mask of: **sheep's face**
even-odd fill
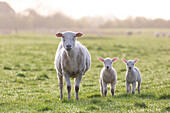
[[[69,51],[74,48],[76,39],[76,37],[80,37],[84,34],[80,33],[68,32],[62,32],[64,33],[60,33],[54,34],[58,37],[62,37],[62,43],[64,48],[68,51]]]
[[[128,61],[124,59],[122,59],[123,62],[127,64],[127,69],[131,71],[134,69],[134,66],[136,62],[138,62],[139,59],[135,59],[134,61],[130,60]]]
[[[107,71],[108,70],[112,68],[112,63],[116,61],[117,60],[119,59],[117,57],[112,59],[108,58],[104,59],[102,58],[97,58],[104,63],[104,67]]]
[[[134,63],[135,65],[134,61],[130,60],[127,62],[127,68],[132,71],[134,68]]]

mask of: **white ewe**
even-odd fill
[[[79,90],[79,85],[81,81],[83,75],[85,75],[86,71],[89,70],[91,63],[91,58],[90,54],[85,46],[83,46],[80,42],[76,41],[76,37],[80,37],[84,34],[80,33],[68,32],[60,32],[56,34],[55,35],[55,36],[60,37],[62,37],[62,42],[59,43],[55,58],[55,67],[57,71],[59,81],[60,93],[60,99],[63,99],[63,76],[64,76],[66,84],[67,84],[68,98],[70,101],[71,97],[71,86],[70,77],[72,78],[76,78],[75,81],[75,99],[78,100],[79,100],[78,92]]]

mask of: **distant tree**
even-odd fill
[[[6,29],[10,29],[14,28],[13,25],[14,27],[15,17],[16,13],[15,12],[6,2],[0,2],[0,29],[3,29],[1,28]]]

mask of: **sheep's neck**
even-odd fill
[[[135,72],[133,71],[135,70],[128,70],[128,74],[129,76],[133,76]]]
[[[72,50],[68,51],[67,50],[67,55],[70,61],[71,65],[72,66],[70,67],[75,66],[77,65],[76,60],[75,49],[73,48]]]

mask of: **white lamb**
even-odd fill
[[[132,94],[136,94],[135,93],[136,82],[138,82],[138,94],[140,94],[140,91],[141,87],[140,89],[141,85],[141,75],[139,69],[136,67],[134,67],[134,64],[138,62],[139,59],[135,59],[134,61],[130,60],[128,61],[124,59],[122,59],[123,62],[127,64],[126,80],[126,85],[127,93],[130,93],[131,92],[131,88],[130,84],[132,84],[133,88],[132,90]]]
[[[100,76],[100,86],[101,94],[106,97],[107,95],[107,84],[110,83],[111,85],[111,95],[114,96],[115,90],[115,86],[117,82],[117,75],[116,70],[112,67],[112,63],[116,61],[117,60],[119,59],[117,57],[112,59],[108,58],[105,59],[101,58],[97,58],[101,61],[104,62],[104,66],[101,71]]]
[[[60,32],[56,34],[55,35],[55,36],[60,37],[62,37],[62,42],[59,43],[55,58],[55,67],[57,71],[59,81],[60,95],[60,99],[63,99],[63,75],[64,77],[67,85],[68,97],[69,101],[71,98],[71,86],[70,77],[72,78],[76,78],[75,81],[75,99],[78,100],[79,100],[78,92],[79,90],[79,85],[81,81],[83,75],[85,75],[86,71],[89,70],[91,63],[91,58],[90,54],[85,46],[83,46],[80,42],[76,41],[76,37],[80,37],[84,34],[81,33],[67,32]]]

